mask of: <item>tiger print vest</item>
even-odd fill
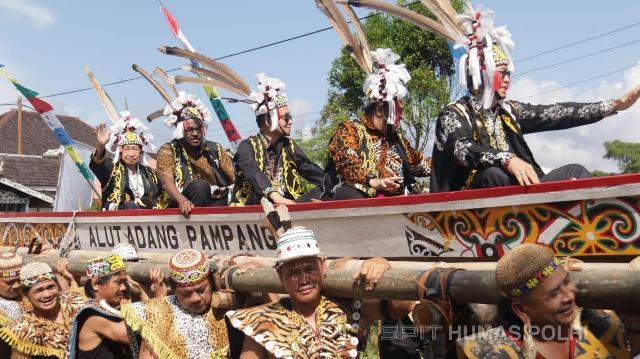
[[[359,342],[357,336],[359,328],[361,301],[357,300],[338,299],[328,298],[323,296],[316,310],[316,333],[302,316],[292,309],[290,301],[286,299],[256,307],[226,312],[229,325],[232,358],[241,349],[242,341],[237,339],[238,336],[249,336],[269,353],[278,358],[318,359],[327,357],[332,358],[356,358],[358,354],[357,346]],[[234,347],[234,343],[240,343],[238,347]]]

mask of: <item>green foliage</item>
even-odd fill
[[[614,173],[609,173],[604,171],[598,170],[594,170],[592,173],[593,176],[596,177],[600,177],[614,175]]]
[[[416,27],[408,22],[380,14],[371,16],[363,22],[363,27],[368,39],[370,49],[383,48],[390,48],[401,57],[399,63],[405,63],[412,77],[408,85],[409,94],[405,99],[405,105],[401,130],[416,149],[425,151],[439,112],[450,100],[450,79],[455,72],[449,48],[445,41]],[[327,146],[337,126],[350,118],[361,116],[365,101],[362,85],[364,81],[365,75],[347,50],[343,48],[339,57],[334,60],[328,75],[329,88],[327,102],[321,111],[321,117],[313,131],[311,138],[299,140],[300,145],[308,156],[317,163],[324,164],[327,156]],[[407,7],[414,11],[432,16],[421,3],[413,3]],[[399,5],[407,5],[406,0],[400,0]],[[454,6],[459,7],[459,1],[455,0]]]
[[[604,145],[606,152],[604,158],[616,160],[622,173],[636,173],[640,172],[640,143],[634,143],[624,142],[617,140],[605,142]]]

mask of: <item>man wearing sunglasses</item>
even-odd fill
[[[231,205],[246,205],[259,204],[262,197],[265,197],[275,204],[290,204],[298,202],[306,202],[312,199],[319,199],[323,193],[324,173],[322,169],[308,158],[297,144],[290,137],[293,120],[289,111],[286,94],[280,93],[286,87],[279,79],[269,78],[262,74],[258,74],[259,81],[258,92],[254,92],[252,107],[256,115],[256,121],[260,131],[255,135],[248,138],[241,142],[234,158],[234,163],[238,172],[238,176],[231,201]],[[303,177],[308,183],[318,186],[306,192],[302,182]]]
[[[183,215],[188,216],[194,207],[218,206],[227,206],[228,188],[235,179],[235,172],[229,155],[218,143],[206,141],[206,123],[211,121],[210,114],[203,104],[193,96],[181,92],[176,100],[165,108],[165,114],[168,118],[165,124],[173,129],[173,140],[169,143],[162,145],[157,153],[157,172],[164,191],[157,202],[165,207],[179,207]]]
[[[463,45],[467,53],[460,58],[459,78],[460,86],[469,90],[470,95],[446,106],[440,114],[436,126],[436,133],[433,151],[433,171],[430,182],[431,192],[441,192],[465,189],[496,187],[514,185],[527,186],[539,183],[591,177],[590,173],[583,165],[569,164],[545,173],[536,161],[523,136],[530,133],[567,129],[593,123],[631,107],[640,96],[640,85],[619,99],[590,103],[561,103],[549,105],[535,105],[505,100],[510,83],[513,63],[508,51],[514,46],[509,33],[504,27],[494,29],[489,12],[475,12],[469,8],[462,26],[471,32],[467,43]]]

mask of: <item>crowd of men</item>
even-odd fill
[[[35,261],[24,264],[20,255],[10,252],[0,254],[0,358],[76,358],[80,359],[147,358],[243,358],[358,358],[367,347],[381,358],[444,358],[457,356],[461,358],[628,358],[640,352],[640,313],[617,313],[606,310],[583,309],[576,306],[576,288],[568,273],[575,268],[562,262],[543,245],[523,244],[504,255],[497,264],[495,278],[504,299],[498,305],[498,316],[483,324],[493,326],[486,331],[447,340],[452,344],[433,350],[437,343],[429,341],[429,336],[414,337],[412,345],[391,340],[369,326],[376,321],[395,324],[399,319],[410,325],[420,314],[416,312],[423,302],[380,299],[351,299],[330,297],[323,294],[323,281],[328,266],[313,231],[303,227],[292,227],[279,236],[275,270],[287,295],[264,295],[261,302],[234,299],[232,306],[213,304],[213,296],[229,292],[228,277],[264,266],[255,261],[238,265],[233,261],[218,262],[214,271],[205,252],[186,248],[172,255],[167,265],[169,274],[167,280],[159,267],[151,271],[147,285],[141,285],[129,277],[127,270],[129,262],[138,260],[137,255],[120,255],[121,249],[87,261],[84,287],[79,287],[64,262],[59,262],[54,271],[48,264]],[[353,275],[354,285],[361,285],[366,290],[373,290],[392,266],[385,258],[374,258],[363,261]],[[439,283],[433,283],[424,291],[448,290]],[[342,268],[350,257],[332,262],[331,268]]]

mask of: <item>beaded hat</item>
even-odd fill
[[[16,277],[20,275],[20,270],[23,264],[23,260],[21,256],[13,252],[0,253],[0,278],[5,278]]]
[[[86,272],[89,279],[94,278],[106,276],[121,271],[126,270],[125,264],[122,258],[117,254],[108,254],[108,255],[97,257],[90,260],[87,264]]]
[[[191,249],[185,249],[174,254],[170,259],[169,264],[170,274],[178,287],[185,287],[197,285],[208,279],[210,272],[210,266],[207,257],[203,251]]]
[[[505,297],[516,298],[522,296],[535,288],[556,271],[560,264],[559,258],[554,257],[553,253],[544,246],[531,243],[526,243],[518,246],[503,256],[497,263],[495,275],[499,287],[502,293]]]
[[[55,280],[55,276],[52,269],[48,264],[40,262],[30,262],[22,267],[20,274],[20,281],[22,286],[28,288],[47,281],[51,281]]]
[[[301,226],[297,226],[286,231],[283,235],[279,237],[277,243],[278,263],[282,263],[293,260],[305,257],[316,257],[321,256],[319,246],[313,231]]]

